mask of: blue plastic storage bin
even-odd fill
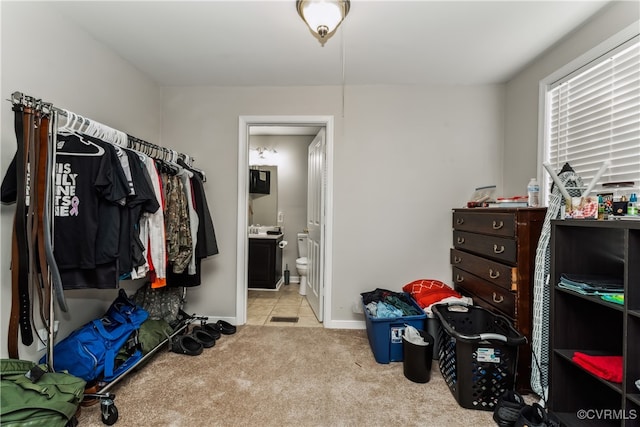
[[[362,302],[365,316],[368,339],[376,361],[380,363],[386,364],[390,362],[396,362],[403,361],[403,345],[402,338],[405,326],[408,325],[412,326],[419,330],[425,330],[425,325],[426,315],[408,293],[405,293],[412,305],[422,314],[418,315],[397,317],[398,318],[380,318],[372,317]]]

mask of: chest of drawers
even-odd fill
[[[546,208],[480,208],[466,209],[453,209],[453,247],[450,251],[450,259],[452,267],[452,278],[456,290],[464,295],[472,297],[476,304],[503,315],[510,319],[517,330],[527,337],[528,343],[520,347],[516,384],[516,388],[523,392],[530,390],[531,354],[530,348],[532,321],[533,282],[536,250],[540,233],[546,212]]]

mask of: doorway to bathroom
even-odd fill
[[[263,144],[250,150],[252,142],[260,135],[282,136],[307,135],[299,140],[307,142],[295,150],[303,149],[307,151],[307,144],[313,148],[307,152],[305,169],[309,171],[308,175],[297,179],[309,185],[305,202],[306,217],[303,222],[291,221],[292,226],[301,230],[288,230],[287,245],[285,251],[289,252],[289,268],[291,276],[297,276],[295,257],[297,250],[296,232],[313,230],[310,246],[314,251],[308,255],[309,262],[316,266],[315,270],[310,266],[309,291],[302,304],[311,302],[318,321],[323,321],[325,327],[330,327],[331,275],[332,210],[333,170],[333,116],[240,116],[239,121],[238,190],[237,275],[238,279],[236,308],[238,323],[247,324],[249,294],[248,265],[249,254],[248,231],[253,219],[253,200],[249,193],[248,171],[250,167],[250,160],[258,151],[262,157],[280,156],[279,162],[287,162],[285,153],[277,153],[277,147]],[[278,225],[283,224],[287,230],[287,212],[283,212],[278,209],[277,218]],[[275,292],[259,292],[272,299]],[[291,288],[280,287],[291,296]],[[269,141],[267,136],[259,141]],[[267,160],[264,164],[276,162]],[[257,294],[252,290],[252,298]]]

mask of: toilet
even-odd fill
[[[297,235],[298,245],[297,243],[298,251],[298,256],[299,256],[296,260],[296,267],[300,279],[299,294],[302,295],[306,295],[306,289],[308,268],[307,263],[307,243],[308,235],[305,233],[298,233]]]

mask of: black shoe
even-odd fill
[[[203,330],[213,337],[217,340],[221,337],[221,333],[220,331],[215,324],[210,324],[204,323],[204,324],[197,326],[193,326],[193,331],[202,330]]]
[[[547,427],[547,419],[545,410],[538,403],[534,403],[531,405],[527,405],[521,410],[519,415],[513,427]]]
[[[547,414],[547,418],[546,423],[547,427],[563,427],[563,426],[558,418],[553,413],[549,412]]]
[[[498,401],[494,410],[493,418],[499,427],[513,427],[516,420],[517,420],[521,410],[526,406],[524,400],[520,394],[511,390],[506,390]]]
[[[232,325],[229,323],[223,320],[218,320],[215,325],[218,330],[219,331],[223,334],[228,335],[234,334],[236,331],[236,326]]]
[[[189,355],[194,356],[200,355],[203,351],[203,345],[199,342],[191,335],[180,335],[173,338],[171,345],[171,350],[176,353]]]
[[[207,332],[201,329],[192,331],[191,336],[197,341],[205,348],[209,348],[214,346],[216,341],[214,337]]]

